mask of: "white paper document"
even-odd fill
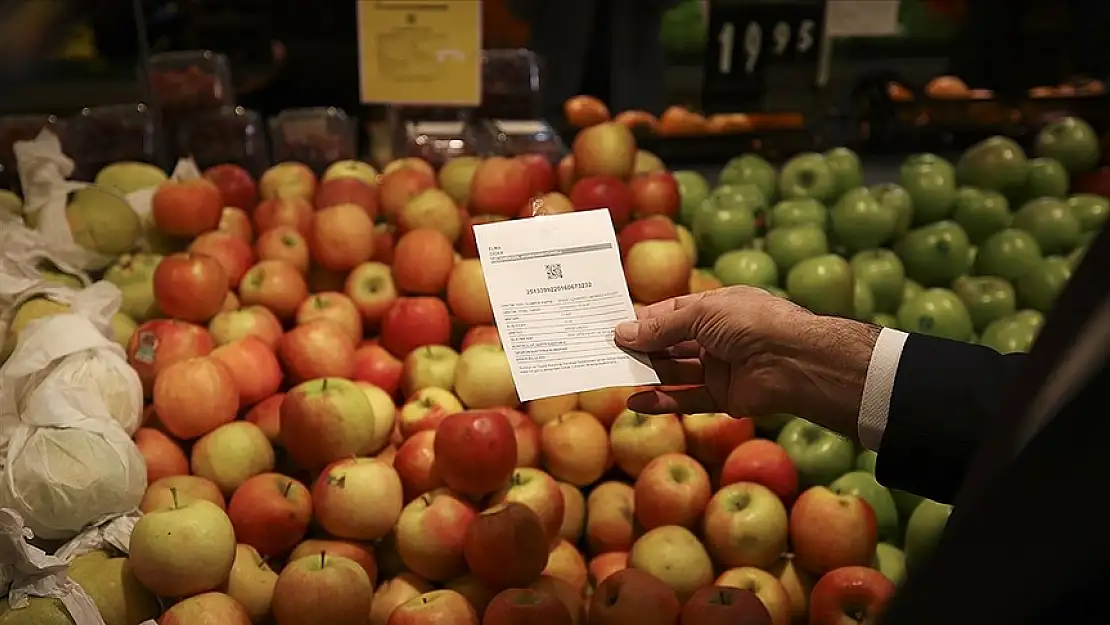
[[[606,387],[657,384],[660,380],[646,357],[626,352],[615,345],[613,331],[618,323],[636,319],[624,277],[615,234],[608,211],[603,209],[476,225],[473,229],[498,331],[507,355],[520,399],[524,401]]]

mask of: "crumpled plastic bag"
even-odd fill
[[[41,268],[44,261],[48,261],[61,271],[78,279],[83,285],[88,286],[91,282],[88,276],[79,268],[70,264],[62,257],[51,252],[46,241],[41,233],[26,226],[21,217],[0,212],[0,310],[5,310],[13,305],[14,301],[23,293],[35,287],[54,284],[44,280]]]
[[[113,549],[125,554],[129,554],[129,543],[131,534],[136,524],[142,515],[138,510],[112,519],[87,529],[61,547],[54,555],[68,562],[78,557],[94,551],[109,549]]]
[[[141,189],[127,195],[126,199],[143,224],[145,231],[152,227],[152,202],[158,186]],[[178,160],[173,171],[170,175],[170,180],[177,181],[182,181],[200,178],[202,174],[200,168],[192,157],[186,157]],[[139,250],[150,251],[150,243],[144,235],[138,243]]]
[[[14,508],[38,537],[49,539],[69,539],[88,527],[137,509],[146,487],[145,459],[116,418],[97,385],[84,384],[68,376],[48,376],[37,380],[35,374],[50,364],[84,350],[98,349],[123,359],[122,349],[107,342],[104,326],[119,304],[120,292],[110,283],[98,283],[80,292],[64,289],[71,294],[72,313],[50,316],[31,322],[24,331],[13,354],[0,370],[0,449],[6,444],[0,477],[0,507]],[[127,415],[127,423],[141,418],[141,396],[132,396],[135,414]],[[124,385],[140,389],[136,373]]]
[[[93,600],[81,588],[66,575],[69,560],[48,554],[27,542],[35,536],[18,513],[12,509],[0,508],[0,596],[6,596],[10,607],[17,610],[26,607],[29,598],[36,597],[59,599],[77,625],[105,625]]]
[[[99,269],[105,267],[113,260],[112,256],[101,254],[85,248],[75,242],[66,214],[69,193],[95,186],[87,183],[68,180],[75,167],[74,161],[63,153],[59,138],[48,129],[43,129],[34,140],[14,142],[13,149],[16,157],[21,186],[24,196],[24,213],[31,223],[37,223],[37,229],[47,250],[68,265],[85,269]]]

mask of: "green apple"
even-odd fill
[[[776,172],[774,167],[758,154],[744,154],[728,161],[721,171],[718,178],[718,184],[748,184],[756,186],[761,192],[764,198],[768,200],[774,197],[776,190]]]
[[[1091,194],[1075,194],[1068,198],[1066,202],[1072,213],[1079,222],[1081,229],[1085,232],[1092,232],[1100,230],[1110,214],[1110,198]]]
[[[974,245],[970,245],[968,249],[967,266],[969,269],[974,267],[978,254],[978,247]]]
[[[852,471],[841,476],[831,483],[829,488],[839,494],[858,496],[868,503],[875,514],[879,540],[884,541],[898,541],[899,523],[897,510],[893,499],[888,489],[878,483],[873,473],[865,471]]]
[[[1037,334],[1036,330],[1012,317],[1008,317],[996,320],[987,326],[980,337],[979,344],[990,347],[1003,354],[1016,353],[1027,353],[1031,348]]]
[[[854,313],[854,279],[851,267],[845,259],[833,253],[801,260],[789,271],[786,281],[786,288],[791,300],[818,314],[833,315],[848,317]]]
[[[1045,322],[1045,315],[1039,311],[1030,309],[1022,309],[1013,315],[1013,320],[1030,328],[1035,332],[1039,332]]]
[[[873,318],[876,312],[876,308],[874,296],[869,286],[865,283],[856,279],[854,282],[853,307],[853,317],[858,320],[863,321],[868,321]]]
[[[1027,202],[1015,213],[1013,227],[1029,232],[1037,241],[1043,254],[1068,253],[1077,246],[1081,230],[1080,222],[1065,202],[1055,198],[1039,198]]]
[[[921,284],[911,279],[907,278],[904,282],[900,304],[911,300],[924,293],[925,289]]]
[[[834,197],[838,197],[850,190],[863,185],[863,170],[859,156],[849,148],[843,147],[838,147],[829,150],[824,153],[825,160],[833,174],[836,186]]]
[[[953,290],[965,305],[976,331],[981,332],[993,321],[1016,314],[1016,298],[1014,288],[1007,280],[994,276],[963,276],[953,281]]]
[[[723,208],[710,198],[699,212],[692,227],[692,232],[702,266],[711,266],[720,255],[728,251],[744,247],[754,240],[756,233],[756,218],[751,208],[745,207]]]
[[[912,227],[914,214],[912,197],[906,189],[896,183],[881,183],[870,187],[871,193],[882,206],[887,207],[894,211],[897,215],[895,235],[899,236],[906,233]]]
[[[713,266],[714,273],[725,286],[740,285],[761,286],[775,286],[778,282],[778,268],[773,258],[765,252],[752,249],[741,249],[726,252],[719,256]]]
[[[698,208],[709,195],[710,191],[710,186],[704,177],[696,171],[684,170],[672,172],[678,185],[681,202],[679,220],[683,225],[691,226]]]
[[[838,434],[802,418],[794,418],[783,427],[776,440],[789,456],[798,470],[799,480],[802,489],[814,486],[827,486],[839,477],[852,469],[855,457],[853,446],[850,440]]]
[[[956,193],[956,179],[954,167],[946,160],[934,154],[924,153],[909,156],[902,164],[899,178],[900,184],[908,193],[912,200],[913,216],[912,223],[918,225],[924,225],[947,218],[953,209]]]
[[[894,236],[899,216],[895,209],[887,205],[880,204],[866,187],[857,187],[845,193],[836,203],[830,213],[832,231],[837,241],[852,252],[878,247]]]
[[[837,180],[825,157],[816,153],[804,153],[795,156],[788,160],[782,168],[778,182],[779,196],[784,199],[791,199],[810,198],[823,202],[827,202],[835,197],[837,190]]]
[[[962,186],[957,193],[953,218],[966,232],[970,241],[977,245],[996,232],[1009,227],[1013,219],[1008,202],[1002,194],[995,191],[985,190]]]
[[[1098,135],[1086,121],[1075,117],[1065,117],[1047,124],[1036,136],[1034,151],[1037,156],[1053,158],[1059,161],[1071,175],[1080,174],[1093,170],[1098,164],[1100,159],[1100,145]]]
[[[894,499],[900,518],[904,524],[907,524],[913,513],[924,499],[924,498],[915,494],[892,488],[890,493]]]
[[[873,475],[875,472],[877,457],[877,453],[873,451],[865,449],[857,455],[855,465],[857,471],[865,471]]]
[[[26,602],[16,608],[9,602],[14,601],[14,597],[6,597],[0,600],[0,625],[71,625],[75,622],[68,609],[60,599],[49,597],[42,598],[33,595],[26,597]]]
[[[1027,178],[1028,162],[1025,154],[1021,147],[1010,138],[995,136],[979,142],[965,151],[956,164],[957,181],[961,184],[1000,192],[1007,195],[1020,191]]]
[[[753,184],[722,184],[713,189],[709,196],[720,206],[724,208],[745,207],[755,210],[767,207],[767,199],[759,187]]]
[[[156,597],[135,578],[127,557],[117,557],[105,551],[96,550],[74,558],[67,571],[67,576],[79,585],[94,602],[105,625],[128,624],[156,619],[162,612]]]
[[[897,586],[904,580],[906,572],[906,558],[904,552],[893,544],[882,542],[877,544],[872,568],[876,569]]]
[[[783,200],[773,206],[770,213],[770,227],[778,228],[809,225],[824,229],[828,222],[828,209],[819,201],[807,198],[801,199]]]
[[[1020,190],[1015,193],[1015,198],[1024,201],[1042,197],[1066,198],[1070,184],[1068,172],[1060,162],[1052,158],[1035,158],[1028,161],[1028,174],[1025,182]]]
[[[894,249],[903,262],[907,276],[925,286],[946,286],[955,278],[968,272],[968,264],[970,243],[964,230],[954,221],[944,220],[911,230],[895,244]]]
[[[1029,233],[1015,228],[1008,228],[992,235],[979,246],[975,269],[978,274],[998,276],[1012,282],[1041,262],[1043,256],[1037,240]]]
[[[888,249],[880,249],[860,251],[851,257],[850,263],[856,280],[869,286],[875,302],[875,309],[882,312],[895,312],[903,297],[903,289],[905,282],[905,270],[902,262],[895,253]]]
[[[758,433],[767,438],[775,439],[785,426],[797,418],[793,415],[783,413],[755,418],[755,426]]]
[[[1049,256],[1018,278],[1015,286],[1019,302],[1022,306],[1046,313],[1050,311],[1055,301],[1066,285],[1071,276],[1072,270],[1070,264],[1066,258],[1058,256]]]
[[[951,506],[926,499],[917,506],[909,520],[907,525],[904,543],[907,565],[911,570],[925,562],[932,554],[942,535],[952,510]]]
[[[888,313],[876,313],[869,321],[876,326],[888,328],[898,328],[898,321],[895,315]]]
[[[812,226],[795,226],[791,227],[777,227],[771,230],[764,239],[766,252],[772,257],[779,268],[783,273],[787,272],[799,262],[805,259],[828,254],[829,248],[827,236],[822,229]]]
[[[939,288],[931,288],[912,300],[902,303],[897,314],[900,329],[960,341],[969,341],[973,332],[972,321],[967,309],[957,295],[950,290]]]
[[[1068,254],[1067,258],[1069,265],[1074,272],[1082,262],[1089,248],[1089,246],[1085,244],[1076,248]]]

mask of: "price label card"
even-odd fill
[[[825,0],[711,0],[709,4],[709,25],[704,74],[703,107],[713,111],[735,112],[761,101],[767,88],[767,77],[771,71],[788,67],[809,73],[816,79],[824,33]]]
[[[481,101],[482,65],[482,3],[478,0],[357,0],[357,15],[361,101],[366,104],[478,107]]]

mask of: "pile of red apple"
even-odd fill
[[[652,233],[669,225],[680,204],[676,183],[657,158],[639,151],[624,127],[606,123],[583,131],[558,167],[539,157],[458,159],[437,172],[418,158],[396,161],[379,174],[363,162],[338,162],[319,179],[300,163],[277,164],[256,181],[236,165],[215,166],[201,180],[165,183],[154,195],[153,219],[162,232],[188,241],[188,251],[164,257],[154,275],[155,300],[166,317],[142,324],[127,351],[148,395],[147,417],[135,439],[147,461],[149,485],[131,544],[132,570],[142,586],[171,601],[162,625],[330,624],[413,625],[621,625],[837,623],[879,609],[894,585],[871,566],[877,539],[874,515],[864,500],[817,487],[798,493],[798,473],[781,446],[754,436],[753,421],[716,414],[648,417],[624,410],[630,389],[616,387],[520,404],[495,327],[471,228],[476,223],[607,206],[617,228],[633,300],[644,304],[690,291],[692,256],[681,240]]]

